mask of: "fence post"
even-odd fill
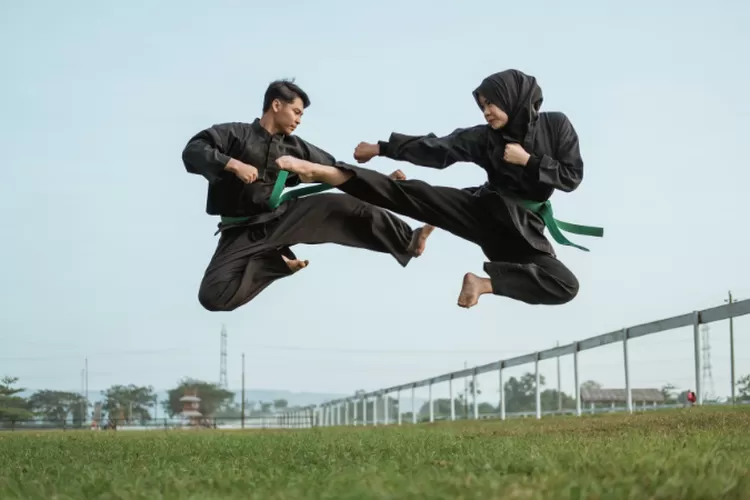
[[[575,388],[574,392],[576,401],[576,415],[581,417],[582,413],[580,391],[579,363],[579,342],[575,341],[574,344],[574,350],[573,354],[574,360],[574,378]]]
[[[416,417],[417,412],[415,406],[416,406],[415,397],[415,387],[416,386],[412,385],[411,396],[412,418],[412,423],[415,424],[417,423],[417,415]]]
[[[429,386],[429,421],[430,423],[434,422],[434,408],[432,390],[433,385],[432,381],[430,381]]]
[[[537,419],[541,419],[541,397],[540,382],[539,359],[539,352],[537,352],[535,358],[535,395],[536,417]]]
[[[628,344],[629,328],[622,329],[623,345],[624,367],[625,382],[626,394],[626,406],[629,413],[633,413],[632,397],[632,393],[629,374],[629,361]]]
[[[498,373],[499,380],[500,416],[501,420],[506,420],[506,399],[504,393],[503,371],[504,365],[504,361],[501,360],[499,363],[499,368]]]
[[[702,375],[702,345],[700,333],[700,315],[699,311],[694,311],[693,316],[694,345],[695,367],[696,393],[697,405],[703,405]]]
[[[399,426],[402,425],[402,421],[401,400],[401,390],[399,389],[397,393],[397,416],[398,422],[397,422]]]
[[[475,420],[478,420],[478,411],[477,388],[477,374],[475,368],[472,376],[472,380],[473,406],[473,416]]]
[[[455,421],[456,414],[455,413],[455,406],[453,388],[453,376],[452,374],[449,380],[449,389],[450,407],[450,411],[451,421]]]
[[[384,391],[383,394],[383,399],[384,421],[384,425],[389,425],[389,414],[388,395],[389,393]]]

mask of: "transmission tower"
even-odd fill
[[[711,357],[710,332],[710,326],[706,324],[701,325],[702,347],[702,384],[704,392],[704,399],[710,399],[714,397],[714,387],[712,374]]]
[[[219,386],[222,388],[227,389],[228,384],[227,379],[227,332],[225,326],[226,325],[222,325],[221,336],[220,366],[220,371]]]

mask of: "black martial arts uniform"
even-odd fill
[[[297,259],[289,247],[295,244],[313,244],[332,243],[390,254],[404,267],[412,259],[408,249],[414,232],[407,223],[391,213],[345,194],[323,194],[291,200],[274,209],[269,208],[268,201],[280,170],[274,161],[281,156],[288,155],[326,165],[333,165],[337,162],[331,155],[296,136],[273,135],[264,129],[257,118],[253,123],[228,123],[216,125],[200,132],[190,139],[181,156],[187,172],[204,176],[209,182],[206,212],[210,215],[244,219],[241,223],[219,224],[220,240],[200,285],[198,297],[203,307],[210,311],[231,311],[249,302],[275,280],[293,274],[281,256]],[[230,157],[258,168],[258,180],[247,185],[224,168]],[[285,185],[292,186],[299,184],[298,176],[290,175]]]
[[[564,304],[578,294],[579,284],[574,274],[558,260],[550,243],[544,235],[544,223],[539,216],[522,205],[521,200],[547,201],[555,189],[571,192],[582,182],[583,167],[578,138],[573,126],[562,112],[538,112],[543,95],[534,78],[511,69],[486,78],[475,92],[475,100],[478,92],[509,115],[509,122],[503,129],[493,130],[487,125],[458,129],[443,138],[434,135],[416,136],[392,133],[388,141],[379,141],[380,156],[440,170],[458,162],[473,162],[487,171],[488,181],[482,186],[464,189],[433,186],[419,180],[395,180],[372,170],[346,165],[336,165],[355,174],[338,189],[371,203],[440,228],[479,245],[489,260],[483,267],[490,278],[494,294],[505,296],[531,304]],[[504,150],[508,143],[520,143],[532,157],[525,167],[504,162]]]

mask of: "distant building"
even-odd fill
[[[610,405],[613,409],[617,406],[625,406],[627,403],[627,389],[607,389],[581,388],[580,395],[582,404],[588,404],[592,410],[598,405]],[[660,389],[647,388],[645,389],[631,389],[631,395],[633,406],[645,406],[649,404],[654,406],[665,403],[665,399],[664,395]]]
[[[200,425],[203,418],[203,414],[199,411],[201,399],[197,395],[197,391],[186,391],[185,395],[180,400],[183,406],[183,411],[178,415],[189,425]]]

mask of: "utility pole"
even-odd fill
[[[86,422],[88,418],[89,394],[89,376],[88,363],[88,359],[86,356],[85,361],[85,393],[84,397],[85,405],[85,411],[83,421]]]
[[[84,415],[84,422],[85,420],[85,394],[84,396],[85,388],[85,370],[81,370],[81,395],[83,399],[81,401],[81,405],[82,415]]]
[[[242,353],[242,379],[241,402],[241,428],[244,429],[245,425],[246,396],[245,395],[245,355],[246,354]]]
[[[735,365],[734,342],[733,317],[729,317],[729,322],[730,346],[730,359],[731,381],[731,399],[733,405],[736,401],[735,384]],[[733,302],[733,298],[730,290],[728,293],[728,302],[730,305],[730,307]]]
[[[222,325],[221,334],[220,366],[220,371],[219,386],[223,389],[228,389],[227,370],[227,331],[225,325]]]
[[[561,381],[561,371],[560,356],[558,355],[556,359],[557,361],[557,389],[558,395],[558,412],[562,414],[562,404]],[[559,340],[557,343],[557,347],[559,347]]]
[[[464,379],[464,418],[468,420],[468,380],[465,376]],[[468,368],[468,364],[466,360],[464,363],[464,369]]]

